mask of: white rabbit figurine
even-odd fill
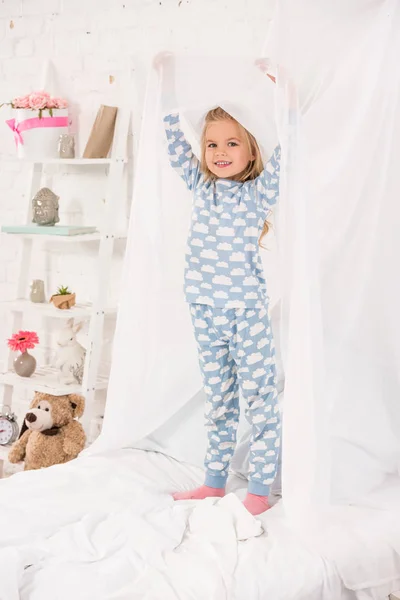
[[[74,319],[69,319],[64,328],[59,331],[57,343],[58,347],[55,367],[61,370],[60,381],[65,384],[82,383],[83,373],[86,351],[84,347],[76,340],[76,335],[82,327],[83,323],[74,324]]]

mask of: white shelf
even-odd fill
[[[51,242],[55,243],[59,242],[64,243],[81,243],[98,241],[108,236],[99,232],[90,234],[83,234],[67,236],[39,234],[23,233],[15,233],[1,232],[1,236],[12,236],[24,239],[30,239],[45,242]],[[119,233],[115,234],[109,234],[116,239],[126,239],[127,235],[126,233]]]
[[[35,164],[40,164],[63,165],[84,166],[88,166],[109,165],[116,162],[120,162],[127,163],[127,158],[100,158],[96,159],[80,158],[63,159],[59,158],[52,158],[34,159],[5,156],[1,156],[0,161],[12,162],[12,163]]]
[[[10,235],[17,239],[16,244],[21,246],[16,293],[20,298],[5,302],[0,300],[0,318],[7,320],[6,327],[9,335],[23,326],[25,316],[42,317],[47,320],[56,318],[61,325],[69,318],[90,321],[86,343],[86,356],[84,368],[84,386],[76,384],[67,386],[59,382],[60,371],[47,366],[38,368],[31,378],[20,377],[12,370],[1,373],[9,367],[12,355],[4,342],[0,347],[0,390],[3,402],[12,405],[12,398],[20,388],[27,391],[27,396],[36,390],[58,396],[73,393],[80,393],[85,396],[86,406],[82,424],[88,434],[94,411],[96,390],[107,390],[108,378],[98,376],[101,363],[104,338],[104,321],[106,316],[118,313],[116,308],[104,307],[103,291],[108,287],[115,254],[120,252],[127,239],[127,223],[117,219],[123,216],[127,190],[124,184],[126,165],[131,159],[126,155],[130,132],[130,112],[129,99],[118,111],[112,147],[111,157],[98,159],[75,158],[71,159],[51,158],[35,155],[33,159],[24,158],[20,159],[12,152],[0,154],[0,165],[20,176],[27,170],[29,183],[25,198],[26,202],[24,224],[29,225],[31,218],[31,200],[50,176],[67,172],[75,178],[82,172],[91,173],[104,188],[101,224],[91,230],[84,229],[80,235],[66,235],[72,231],[58,230],[65,235],[54,235],[55,231],[46,230],[42,232],[29,227],[8,227],[8,232],[0,232],[0,240],[10,245]],[[35,249],[56,250],[65,254],[79,254],[89,273],[91,268],[96,281],[94,296],[90,298],[94,305],[78,305],[68,310],[59,310],[49,303],[37,304],[24,299],[31,275],[33,255]],[[93,254],[97,254],[96,266],[91,265]],[[45,322],[46,328],[53,324]],[[8,235],[7,242],[2,236]],[[12,233],[22,229],[21,233]]]
[[[63,319],[75,318],[84,319],[90,319],[93,308],[91,304],[78,304],[71,308],[62,310],[57,308],[52,303],[34,303],[26,299],[15,299],[17,300],[5,301],[0,301],[0,312],[3,311],[29,313],[35,314],[38,318],[43,317]],[[112,307],[105,309],[104,314],[109,315],[114,315],[117,311],[117,307]]]
[[[53,367],[39,367],[31,377],[21,377],[12,371],[0,374],[0,384],[29,389],[39,392],[46,393],[56,396],[60,396],[73,393],[85,395],[81,385],[77,384],[66,385],[59,382],[59,371]],[[107,389],[108,380],[104,377],[99,377],[96,383],[95,390]]]
[[[1,232],[1,236],[12,236],[17,238],[37,240],[45,242],[45,241],[60,242],[69,242],[67,243],[79,242],[77,243],[86,242],[99,241],[101,238],[101,234],[97,232],[89,234],[80,234],[71,236],[67,236],[46,234],[18,233]]]

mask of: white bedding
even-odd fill
[[[107,455],[82,457],[72,463],[37,472],[22,473],[0,482],[0,600],[257,600],[347,600],[355,598],[380,598],[385,596],[353,595],[344,591],[334,561],[325,558],[295,536],[286,525],[279,505],[267,513],[265,518],[258,520],[248,515],[234,493],[213,505],[212,501],[173,503],[169,492],[201,482],[202,471],[176,461],[162,454],[137,450],[119,450]]]

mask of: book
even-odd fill
[[[54,226],[41,226],[29,224],[30,225],[23,225],[9,226],[5,225],[0,228],[3,233],[18,234],[34,234],[43,235],[66,236],[70,236],[94,233],[96,233],[96,227],[86,226],[75,226],[71,225],[61,226],[56,225]]]

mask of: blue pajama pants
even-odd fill
[[[275,477],[280,443],[280,417],[277,397],[274,343],[267,309],[223,309],[201,304],[191,304],[190,309],[197,343],[206,399],[205,411],[208,445],[205,461],[206,473],[205,484],[216,488],[225,488],[230,463],[236,444],[236,437],[239,420],[239,389],[246,402],[246,417],[253,427],[250,443],[249,478],[248,492],[260,495],[267,495]]]

